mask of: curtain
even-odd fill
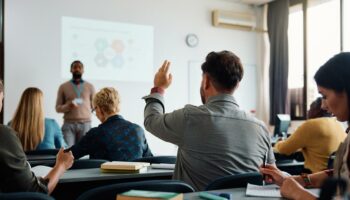
[[[265,30],[267,30],[267,4],[263,5],[265,6],[257,7],[256,11],[257,15],[257,27],[261,28],[262,31],[259,31],[257,35],[257,75],[258,73],[257,80],[258,84],[257,86],[258,90],[257,99],[257,104],[256,117],[261,120],[267,125],[269,124],[270,109],[269,88],[269,58],[270,58],[268,34]]]
[[[268,28],[268,32],[270,44],[270,67],[269,71],[270,79],[270,124],[274,125],[274,121],[276,114],[282,113],[286,113],[287,102],[288,84],[288,30],[289,8],[289,0],[277,0],[268,4],[268,22],[267,20]]]

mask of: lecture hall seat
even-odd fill
[[[98,199],[109,200],[116,200],[116,195],[133,189],[137,190],[141,190],[158,191],[166,192],[185,193],[194,192],[194,189],[189,185],[181,181],[173,180],[152,180],[150,181],[128,182],[124,183],[108,185],[92,189],[86,192],[79,196],[77,200],[94,200]]]

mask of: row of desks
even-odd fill
[[[88,190],[100,186],[110,184],[127,182],[136,181],[148,180],[152,180],[171,179],[174,170],[154,169],[150,168],[145,172],[137,174],[123,174],[107,173],[103,173],[97,168],[93,169],[86,169],[70,170],[66,172],[60,180],[55,190],[52,195],[57,200],[63,199],[67,200],[72,199],[76,199],[79,195]],[[257,197],[249,197],[245,195],[246,188],[236,188],[234,189],[217,190],[223,192],[228,192],[232,194],[233,199],[238,199],[261,200],[267,198]],[[200,200],[199,193],[189,193],[184,195],[184,199]],[[282,198],[268,198],[275,200]]]
[[[99,168],[93,168],[91,169],[75,169],[69,170],[61,177],[57,186],[52,195],[57,200],[63,199],[67,200],[71,199],[75,199],[84,192],[93,188],[105,185],[128,182],[140,181],[149,180],[154,180],[171,179],[173,174],[173,170],[163,169],[154,169],[150,168],[145,172],[133,174],[104,173],[101,172]],[[40,155],[33,155],[28,158],[29,162],[36,164],[45,164],[49,163],[54,164],[55,160],[55,156],[49,155],[42,156]],[[287,162],[277,163],[278,167],[285,170],[291,168],[289,169],[302,168],[303,166],[303,162],[298,162],[294,160],[291,162]],[[233,199],[253,199],[255,198],[247,197],[245,198],[245,193],[239,192],[241,191],[237,189],[233,189],[235,198]],[[192,197],[196,200],[196,195]]]
[[[106,173],[102,173],[99,168],[94,168],[90,169],[75,169],[66,171],[64,175],[60,178],[59,182],[54,191],[51,195],[57,200],[63,199],[66,200],[75,199],[84,192],[93,188],[106,185],[119,183],[139,181],[150,180],[156,180],[171,179],[173,174],[173,170],[160,169],[156,169],[148,168],[146,172],[131,174]]]

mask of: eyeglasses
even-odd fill
[[[94,107],[91,111],[92,114],[96,114],[96,107]]]

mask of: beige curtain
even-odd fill
[[[269,89],[269,63],[270,53],[269,49],[270,49],[268,36],[267,29],[267,4],[256,8],[257,18],[257,26],[260,30],[257,35],[257,76],[257,83],[258,83],[257,87],[258,91],[257,98],[257,104],[256,117],[261,120],[267,125],[269,124],[270,108],[269,109],[270,104]]]

